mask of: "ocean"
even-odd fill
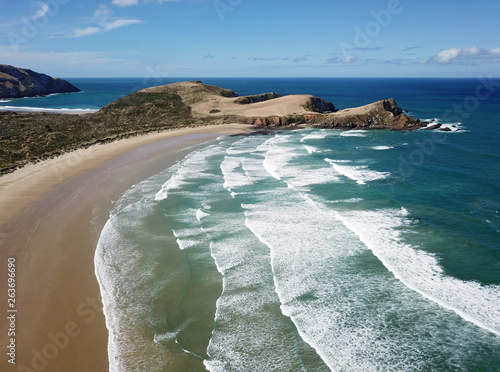
[[[95,255],[96,273],[100,283],[109,332],[110,371],[500,371],[500,79],[226,79],[206,78],[203,82],[232,89],[243,95],[273,91],[284,94],[309,93],[330,101],[340,109],[392,98],[414,118],[443,123],[450,131],[414,131],[410,132],[313,129],[280,130],[268,135],[224,137],[193,147],[179,163],[130,188],[117,203],[101,234]],[[138,88],[186,79],[69,79],[82,93],[0,102],[3,107],[33,107],[56,111],[94,110]]]

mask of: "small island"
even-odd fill
[[[8,65],[0,65],[0,98],[17,98],[41,96],[58,93],[67,93],[78,92],[81,90],[64,80],[51,77],[45,74],[38,73],[28,69],[19,68]]]
[[[405,114],[392,98],[383,100],[361,107],[339,110],[331,103],[308,94],[282,96],[277,93],[267,93],[251,96],[239,97],[237,93],[231,90],[204,84],[200,81],[188,81],[143,89],[116,100],[94,113],[76,115],[37,113],[21,113],[10,111],[0,112],[0,174],[8,173],[28,163],[55,157],[64,153],[98,144],[112,142],[120,139],[137,135],[177,128],[236,123],[259,129],[285,128],[292,129],[307,127],[345,129],[369,129],[414,130],[424,127],[428,124]]]

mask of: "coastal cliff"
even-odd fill
[[[310,95],[294,95],[282,96],[276,93],[266,93],[261,95],[240,97],[232,90],[204,84],[198,81],[191,81],[143,89],[121,98],[107,105],[96,113],[76,115],[37,113],[0,112],[0,174],[7,173],[28,163],[58,156],[63,153],[97,144],[111,142],[131,136],[177,128],[219,124],[240,123],[259,129],[315,127],[319,128],[413,130],[428,125],[405,114],[393,99],[386,99],[361,107],[339,110],[331,103]]]
[[[51,77],[45,74],[38,73],[28,69],[23,69],[7,65],[0,65],[0,98],[16,98],[40,96],[57,93],[62,93],[79,92],[80,90],[65,80]]]

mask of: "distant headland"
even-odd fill
[[[237,93],[231,90],[204,84],[199,81],[190,81],[143,89],[121,98],[107,105],[97,112],[77,115],[37,113],[0,112],[0,174],[7,173],[28,163],[58,156],[63,153],[101,143],[105,143],[136,135],[176,128],[235,123],[245,124],[252,128],[286,128],[290,129],[306,127],[345,129],[371,129],[412,130],[424,127],[428,124],[405,114],[392,98],[383,100],[361,107],[339,110],[331,103],[310,95],[294,95],[282,96],[277,93],[266,93],[250,96],[239,97]]]
[[[41,96],[58,93],[63,93],[78,92],[81,90],[64,80],[51,77],[45,74],[38,73],[28,69],[19,68],[8,65],[0,65],[0,98],[17,98]]]

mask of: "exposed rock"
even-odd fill
[[[438,129],[441,131],[447,132],[451,132],[452,130],[451,128],[447,127],[443,128]]]
[[[305,108],[307,109],[314,112],[323,113],[331,113],[336,111],[336,109],[333,103],[329,102],[317,97],[311,97],[307,103],[306,101]]]
[[[347,109],[326,115],[311,118],[311,121],[315,123],[315,127],[329,128],[372,129],[410,130],[418,129],[424,126],[420,120],[411,117],[403,113],[402,109],[397,105],[394,99],[390,99],[377,102],[367,105],[355,108]]]
[[[241,97],[234,101],[235,103],[242,104],[248,104],[267,101],[273,99],[282,97],[282,95],[277,93],[272,92],[270,93],[266,93],[255,95],[245,96]]]
[[[443,125],[440,123],[436,123],[438,124],[432,124],[434,125],[427,126],[424,128],[422,129],[429,130],[433,130],[438,129]]]
[[[403,110],[396,104],[395,100],[391,98],[391,99],[383,101],[383,106],[385,110],[391,112],[394,116],[398,116],[403,113]]]
[[[264,130],[259,130],[248,132],[239,133],[235,134],[232,134],[231,137],[237,137],[241,136],[245,137],[248,136],[267,135],[273,134],[277,133],[273,130],[266,129]]]
[[[57,93],[79,92],[80,90],[65,80],[51,77],[47,75],[38,73],[28,69],[22,69],[7,65],[0,65],[0,98],[16,98],[40,96]]]

